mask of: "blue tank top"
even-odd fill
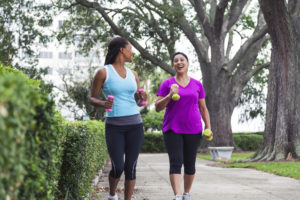
[[[135,94],[137,90],[137,86],[135,77],[131,70],[125,67],[126,71],[126,78],[122,78],[115,70],[113,66],[109,64],[105,66],[106,70],[106,79],[104,83],[102,89],[105,97],[107,100],[107,96],[110,95],[114,96],[114,101],[112,109],[112,112],[106,112],[106,117],[115,117],[128,116],[132,115],[139,114],[139,110],[138,107],[134,98],[134,94]]]

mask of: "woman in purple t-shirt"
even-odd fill
[[[172,63],[176,72],[176,76],[163,81],[157,93],[157,99],[155,103],[156,111],[158,112],[166,108],[162,129],[166,148],[169,156],[170,166],[170,181],[175,195],[174,200],[191,200],[190,192],[195,174],[195,165],[197,150],[202,137],[202,130],[201,116],[205,124],[205,129],[211,129],[209,113],[205,101],[205,92],[202,84],[198,81],[188,76],[187,72],[189,63],[188,58],[183,52],[176,52],[172,58]],[[182,163],[184,166],[184,192],[181,196],[180,188],[182,176],[181,175],[181,171]],[[176,101],[172,100],[172,95],[179,94],[180,99]],[[175,83],[178,87],[174,86]]]

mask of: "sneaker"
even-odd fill
[[[182,195],[177,195],[172,199],[175,200],[182,200]]]
[[[118,200],[118,197],[116,193],[114,196],[113,196],[109,194],[108,196],[108,200]]]
[[[191,197],[189,193],[184,193],[183,196],[183,200],[191,200]]]

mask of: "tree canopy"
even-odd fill
[[[198,0],[129,0],[125,1],[109,0],[104,1],[74,0],[68,1],[56,0],[56,6],[61,9],[69,11],[71,18],[65,22],[57,38],[72,42],[74,37],[81,37],[82,50],[87,50],[99,42],[106,44],[114,34],[126,37],[139,53],[141,58],[151,63],[150,67],[157,66],[173,76],[175,72],[170,64],[170,58],[176,50],[185,51],[190,48],[197,59],[202,73],[202,79],[207,95],[207,104],[211,114],[213,131],[216,135],[213,145],[232,146],[231,125],[231,115],[238,102],[243,89],[251,78],[262,69],[267,67],[269,63],[259,61],[258,55],[262,47],[268,39],[266,35],[267,28],[262,15],[258,8],[247,10],[252,6],[251,1],[245,0],[214,0],[210,1]],[[234,35],[240,35],[241,43],[237,51],[233,48],[236,44]],[[179,41],[186,38],[185,46],[176,47],[180,45]]]
[[[0,62],[1,62],[7,65],[12,65],[17,66],[25,60],[29,61],[33,61],[28,58],[33,57],[34,53],[32,44],[36,43],[46,43],[50,37],[42,32],[41,27],[46,27],[51,24],[52,18],[48,16],[51,14],[47,12],[50,8],[49,4],[36,4],[31,0],[6,0],[0,2]]]

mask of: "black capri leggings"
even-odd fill
[[[114,178],[119,178],[124,170],[125,172],[125,180],[132,180],[136,179],[136,166],[138,157],[142,144],[144,136],[143,124],[130,125],[124,125],[120,126],[116,125],[106,124],[105,130],[106,138],[106,142],[108,150],[112,165],[112,168],[109,175]],[[125,155],[125,163],[124,160],[124,153]]]
[[[196,134],[178,134],[171,131],[168,131],[163,134],[165,144],[169,157],[170,166],[170,170],[169,173],[172,174],[181,174],[181,168],[183,163],[184,165],[184,173],[190,175],[196,174],[195,173],[195,165],[196,159],[197,149],[200,143],[202,137],[202,133]]]

